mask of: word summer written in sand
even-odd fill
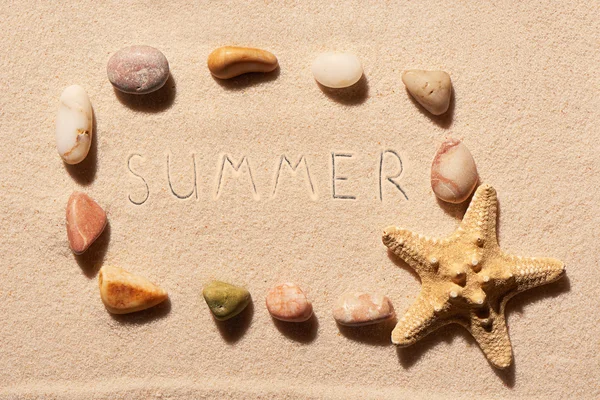
[[[401,184],[401,179],[405,172],[401,153],[391,149],[384,149],[367,157],[363,154],[346,151],[331,151],[327,154],[315,156],[287,153],[273,156],[272,168],[259,168],[252,155],[245,154],[223,153],[210,156],[209,162],[215,162],[213,167],[203,168],[199,166],[200,155],[193,153],[183,156],[175,156],[169,150],[160,156],[147,156],[140,152],[130,153],[127,159],[126,167],[131,179],[127,196],[129,203],[138,206],[145,204],[155,196],[169,196],[176,200],[199,199],[199,193],[208,194],[212,200],[222,199],[240,192],[247,193],[256,201],[272,199],[299,186],[305,187],[301,191],[307,200],[316,201],[322,199],[353,201],[359,199],[359,192],[362,196],[381,201],[394,198],[408,201],[408,194]],[[203,188],[201,182],[204,178],[207,182],[214,181]],[[161,172],[157,173],[156,167],[160,168]],[[261,176],[261,174],[271,174],[271,176]],[[322,162],[328,159],[327,166]],[[301,192],[294,190],[295,195]],[[364,188],[359,185],[369,186]]]

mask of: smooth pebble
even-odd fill
[[[222,321],[228,320],[242,312],[251,301],[250,293],[244,288],[236,286],[220,281],[214,281],[203,288],[203,296],[207,304],[215,319]]]
[[[345,88],[353,85],[358,82],[363,74],[363,68],[361,62],[357,56],[347,53],[339,53],[327,52],[319,55],[314,61],[312,65],[312,72],[316,81],[322,85],[331,88]]]
[[[210,72],[216,77],[220,79],[229,79],[250,72],[270,72],[276,69],[278,65],[278,60],[273,54],[265,50],[253,48],[230,46],[226,46],[215,49],[209,56],[207,63]]]
[[[114,266],[105,265],[100,270],[98,278],[101,298],[107,310],[114,314],[125,314],[143,310],[154,306],[162,302],[168,298],[167,292],[144,277],[132,274],[121,268]]]
[[[268,293],[266,299],[266,307],[273,318],[283,321],[294,322],[303,322],[307,320],[312,316],[313,310],[312,304],[308,301],[306,296],[298,285],[291,283],[286,283],[273,287]]]
[[[388,297],[380,294],[372,294],[360,292],[348,292],[339,297],[335,304],[333,311],[334,318],[340,325],[355,326],[360,326],[378,323],[394,317],[395,315],[394,309]]]
[[[452,85],[450,77],[446,72],[442,71],[408,70],[403,73],[402,80],[410,94],[427,110],[434,115],[440,115],[446,112],[449,107],[452,90]]]
[[[69,198],[66,209],[66,221],[67,235],[70,247],[73,252],[78,255],[86,251],[92,244],[102,233],[107,223],[107,217],[105,211],[92,199],[86,194],[79,192],[73,192]]]
[[[474,189],[478,181],[478,174],[475,162],[469,150],[460,140],[452,139],[448,139],[442,143],[433,160],[431,170],[431,185],[434,192],[437,197],[442,200],[451,203],[460,203],[466,200],[470,195]]]
[[[133,94],[146,94],[160,89],[166,82],[169,76],[169,64],[164,54],[157,49],[149,46],[129,46],[118,51],[110,57],[107,66],[107,71],[108,79],[115,88],[122,92]]]
[[[56,121],[56,140],[58,153],[67,164],[77,164],[84,160],[88,153],[91,145],[93,124],[93,115],[92,106],[88,96],[84,89],[78,85],[73,85],[65,88],[60,97],[60,103]]]

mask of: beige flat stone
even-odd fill
[[[394,309],[388,297],[380,294],[374,294],[359,292],[348,292],[339,297],[334,306],[333,313],[334,318],[340,325],[355,326],[374,324],[387,320],[395,316]]]
[[[151,282],[145,278],[140,276],[131,274],[123,269],[115,266],[103,266],[99,273],[99,285],[101,298],[107,310],[114,314],[125,314],[143,310],[154,306],[166,300],[168,296],[166,291]]]

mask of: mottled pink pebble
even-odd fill
[[[306,296],[298,286],[292,283],[284,283],[271,289],[267,295],[266,300],[266,307],[273,318],[284,321],[293,322],[302,322],[308,320],[313,314],[312,304],[307,300]]]
[[[333,311],[334,318],[339,324],[353,326],[357,326],[373,324],[386,320],[395,316],[393,307],[388,297],[378,294],[372,294],[357,292],[350,292],[342,294],[335,304]]]

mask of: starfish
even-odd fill
[[[489,185],[481,185],[477,190],[459,227],[454,233],[444,239],[433,239],[396,227],[389,227],[384,230],[383,243],[415,270],[421,280],[422,286],[419,296],[396,326],[391,335],[392,342],[402,348],[413,344],[431,332],[447,324],[456,323],[466,328],[472,335],[491,364],[498,369],[508,368],[512,361],[512,350],[505,319],[505,305],[511,297],[528,289],[552,282],[562,277],[565,272],[564,262],[551,258],[528,258],[506,254],[499,247],[496,234],[497,200],[495,189]]]

